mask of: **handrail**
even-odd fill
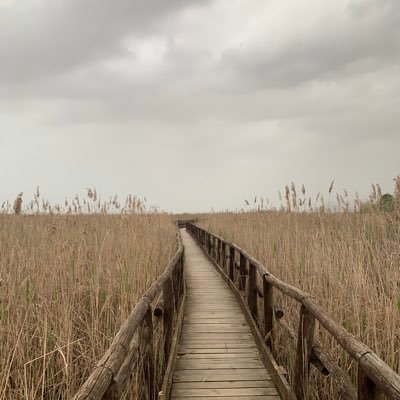
[[[297,337],[297,349],[293,384],[296,395],[299,400],[308,398],[309,364],[313,363],[323,372],[332,375],[338,385],[339,392],[344,399],[372,400],[376,399],[378,390],[390,399],[400,400],[400,376],[382,360],[367,346],[357,339],[331,318],[325,310],[313,300],[312,295],[282,281],[269,273],[265,266],[237,245],[228,241],[201,228],[192,223],[188,222],[186,228],[196,240],[223,271],[228,279],[243,292],[250,310],[259,327],[264,326],[263,334],[268,344],[272,348],[271,333],[275,322],[274,302],[272,288],[276,288],[280,292],[301,304],[300,313],[300,320]],[[321,324],[337,342],[358,364],[358,377],[357,390],[353,385],[348,374],[336,364],[314,339],[315,325],[315,319]],[[257,283],[257,273],[263,284],[261,292],[264,299],[262,310],[258,309],[257,297],[260,293]],[[258,316],[261,311],[262,317]]]
[[[162,318],[162,322],[163,361],[164,367],[167,363],[169,358],[173,330],[177,312],[181,303],[184,292],[183,262],[184,250],[179,230],[177,236],[178,249],[164,271],[139,300],[132,312],[122,325],[113,340],[111,345],[85,382],[74,396],[72,400],[110,400],[118,397],[125,388],[133,371],[139,360],[141,346],[146,347],[147,359],[145,363],[145,374],[147,379],[144,386],[147,393],[146,397],[152,400],[157,398],[158,394],[157,381],[157,373],[158,367],[156,363],[155,349],[158,343],[154,334],[152,304],[158,297],[162,296],[162,303],[163,309],[161,313],[158,308],[157,317]],[[148,332],[147,338],[144,334],[138,339],[139,343],[134,339],[139,327],[145,326]]]

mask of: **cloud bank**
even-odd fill
[[[163,208],[174,211],[190,211],[242,207],[244,198],[257,194],[275,199],[278,189],[293,180],[317,191],[327,188],[334,177],[339,186],[367,195],[370,182],[380,182],[386,191],[391,190],[392,178],[400,172],[398,158],[400,117],[397,110],[400,103],[400,4],[397,0],[279,1],[167,1],[45,0],[0,1],[0,198],[13,198],[18,191],[33,192],[38,183],[50,198],[59,199],[93,185],[105,194],[131,192],[146,196]]]

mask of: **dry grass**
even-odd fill
[[[236,243],[258,259],[276,276],[285,281],[311,293],[333,318],[369,346],[395,370],[400,373],[400,215],[395,212],[389,213],[374,210],[364,213],[317,213],[261,212],[210,214],[202,222],[200,226]],[[295,350],[293,344],[284,330],[278,326],[276,331],[279,360],[288,370],[292,372]],[[316,389],[310,396],[314,399],[335,399],[339,398],[329,378],[324,378],[313,370],[313,385]],[[354,365],[346,354],[322,331],[317,335],[331,355],[355,377]],[[276,299],[285,312],[284,319],[297,331],[299,305],[281,296]],[[292,209],[294,203],[288,200]]]
[[[130,215],[0,215],[0,398],[13,400],[24,399],[69,399],[92,370],[94,364],[109,346],[111,339],[143,293],[166,266],[176,247],[175,228],[169,216],[154,213]]]
[[[101,200],[94,189],[88,189],[87,198],[66,200],[63,205],[52,205],[37,192],[32,201],[23,203],[21,193],[12,207],[10,202],[3,203],[0,210],[0,398],[5,400],[32,399],[69,399],[91,372],[94,364],[108,347],[116,331],[129,314],[140,297],[165,267],[175,249],[175,229],[170,217],[153,209],[146,213],[146,203],[131,195],[122,203],[115,197]],[[369,204],[362,204],[357,197],[353,206],[357,212],[348,212],[352,207],[346,191],[336,195],[338,213],[323,212],[331,207],[332,182],[325,203],[321,193],[312,202],[303,185],[298,195],[294,184],[285,188],[282,211],[265,211],[270,201],[255,197],[252,212],[210,214],[200,223],[203,227],[241,246],[258,259],[277,277],[313,294],[333,318],[369,346],[393,368],[400,372],[400,211],[382,212],[381,203],[382,195],[379,185],[374,185]],[[286,332],[278,326],[276,333],[276,350],[279,361],[291,372],[293,364],[294,347]],[[318,334],[319,339],[334,358],[355,377],[354,362],[321,330]],[[331,380],[313,372],[313,399],[334,399],[338,397]],[[298,305],[282,296],[277,296],[277,301],[284,310],[286,319],[296,331],[298,319]],[[400,198],[400,177],[395,182],[395,195]]]

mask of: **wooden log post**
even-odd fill
[[[266,281],[265,276],[263,276],[263,307],[264,319],[263,317],[264,323],[264,338],[266,338],[266,343],[272,351],[273,349],[273,339],[272,334],[273,332],[274,314],[273,286]]]
[[[239,289],[243,291],[245,290],[246,286],[246,267],[247,261],[244,255],[242,254],[240,254],[239,273]]]
[[[181,257],[180,256],[179,273],[179,283],[180,293],[179,291],[180,299],[180,304],[181,304],[183,293],[184,295],[184,266],[185,254],[183,250]]]
[[[358,365],[357,393],[358,393],[357,399],[360,400],[373,400],[377,399],[377,392],[375,383],[367,376],[360,365]]]
[[[149,400],[156,400],[158,391],[157,386],[156,367],[155,362],[154,339],[154,332],[153,327],[152,312],[150,307],[144,319],[145,324],[144,328],[145,332],[142,336],[140,342],[142,346],[145,345],[145,352],[143,360],[144,375],[146,382],[147,392]]]
[[[229,279],[234,282],[234,275],[235,267],[234,269],[235,255],[235,251],[234,247],[230,246],[229,247]]]
[[[180,298],[179,291],[180,293],[179,284],[179,273],[178,268],[179,260],[178,260],[176,265],[171,273],[172,279],[174,299],[174,303],[175,311],[179,309],[180,302]]]
[[[218,265],[220,265],[221,253],[221,243],[219,239],[217,237],[216,239],[216,249],[217,253],[216,260]]]
[[[255,264],[250,263],[249,266],[249,271],[247,283],[247,292],[246,290],[247,303],[249,307],[251,313],[254,319],[257,321],[257,296],[256,279],[256,275],[257,271],[255,266],[253,265]]]
[[[103,394],[102,400],[119,400],[123,392],[126,388],[132,376],[132,374],[136,367],[140,356],[139,347],[135,341],[132,341],[131,345],[129,349],[128,354],[117,375],[108,389],[104,395]]]
[[[226,273],[226,244],[225,242],[221,242],[221,267]]]
[[[172,280],[170,276],[165,282],[163,286],[163,303],[164,307],[163,314],[163,333],[165,341],[164,342],[164,364],[167,365],[168,360],[170,352],[171,345],[173,334],[172,335],[174,316],[174,298]]]
[[[300,316],[297,345],[294,378],[294,390],[298,400],[309,399],[309,387],[308,389],[310,363],[313,341],[315,326],[315,319],[308,311],[304,305],[301,305]]]

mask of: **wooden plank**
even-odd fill
[[[218,302],[218,304],[211,302],[210,303],[210,298],[204,297],[205,298],[188,299],[187,304],[189,306],[199,306],[204,307],[202,306],[210,307],[218,309],[222,308],[221,306],[225,306],[223,308],[228,308],[226,307],[234,308],[234,309],[238,308],[236,304],[233,303],[234,299],[220,299],[222,300]]]
[[[201,370],[228,369],[264,369],[264,367],[259,360],[244,359],[238,360],[220,360],[222,359],[214,360],[189,360],[191,359],[183,360],[179,359],[177,361],[175,370]]]
[[[269,380],[270,378],[269,374],[263,369],[239,369],[235,370],[229,369],[205,369],[203,370],[184,370],[176,371],[174,375],[174,382],[205,382],[228,381],[250,381]]]
[[[184,388],[180,389],[173,389],[172,393],[172,397],[177,397],[181,396],[185,398],[202,397],[223,397],[254,396],[260,396],[262,395],[267,396],[276,395],[278,394],[275,388],[268,388],[258,387],[256,388],[222,388],[188,389]]]
[[[184,348],[207,349],[207,348],[212,349],[217,349],[224,348],[228,349],[241,348],[252,348],[250,349],[258,348],[252,343],[243,343],[243,341],[232,341],[234,340],[228,341],[210,341],[192,340],[181,343],[181,347]]]
[[[233,323],[241,323],[245,320],[242,315],[237,315],[237,313],[228,313],[212,311],[213,312],[199,312],[194,315],[187,315],[184,319],[185,323],[189,324],[194,323],[201,323],[205,324],[210,323],[212,324],[218,322],[216,321],[221,321],[221,323],[229,323],[230,320]]]
[[[222,324],[227,324],[231,323],[236,324],[242,324],[242,323],[246,324],[244,317],[228,318],[210,318],[206,317],[201,318],[191,317],[193,318],[188,317],[184,318],[185,324],[199,324],[206,325],[219,323]]]
[[[272,400],[279,399],[279,397],[275,395],[246,396],[242,396],[238,395],[240,396],[210,396],[192,397],[193,399],[206,400],[229,400],[233,399],[238,400]],[[184,396],[177,396],[172,398],[173,399],[182,399],[180,400],[188,399],[188,397]]]
[[[227,381],[205,382],[178,382],[174,383],[174,388],[180,389],[184,388],[189,389],[195,389],[199,388],[203,389],[208,388],[247,388],[266,387],[264,388],[271,387],[275,387],[272,380],[261,380],[259,381]]]
[[[261,381],[229,381],[207,382],[174,382],[174,389],[228,389],[251,388],[276,388],[272,380],[263,380]]]
[[[223,359],[226,360],[231,358],[236,359],[241,359],[245,358],[250,359],[258,357],[258,353],[255,349],[253,352],[249,351],[240,353],[228,353],[224,352],[216,353],[206,353],[200,354],[194,353],[196,354],[188,353],[179,353],[179,357],[180,359],[207,360]]]
[[[224,348],[227,350],[234,349],[257,348],[255,344],[250,342],[236,341],[232,340],[230,341],[226,341],[225,343],[220,341],[205,342],[203,341],[186,341],[186,344],[181,343],[180,346],[181,350],[193,348],[191,349],[219,349]]]
[[[181,346],[179,350],[180,355],[196,355],[227,354],[225,355],[234,354],[250,354],[254,351],[255,354],[258,354],[258,350],[255,346],[252,348],[246,347],[236,348],[232,347],[224,348],[199,348],[183,347]]]
[[[188,341],[194,341],[192,340],[200,341],[204,340],[209,341],[215,341],[220,340],[218,341],[225,342],[231,340],[251,340],[253,336],[249,333],[195,333],[185,332],[180,343],[184,343]]]
[[[246,333],[250,333],[250,330],[247,324],[212,324],[210,323],[205,325],[201,324],[185,324],[183,331],[184,333],[188,332],[195,333],[232,333],[236,332],[236,333],[240,332],[241,333],[245,332]]]
[[[263,396],[233,396],[235,397],[229,396],[221,396],[211,397],[207,396],[197,397],[197,398],[197,399],[204,400],[229,400],[233,399],[238,400],[272,400],[279,399],[279,397],[275,395],[267,395]],[[189,398],[185,396],[178,396],[171,399],[179,399],[183,400]],[[192,397],[195,399],[196,397]]]
[[[263,365],[259,359],[258,355],[246,354],[240,354],[234,359],[227,357],[223,353],[221,357],[210,357],[198,359],[199,358],[194,358],[180,357],[177,359],[176,366],[177,369],[182,369],[186,366],[192,370],[191,366],[193,366],[197,369],[207,369],[205,368],[200,368],[203,366],[210,366],[212,367],[218,365],[227,368],[237,369],[251,367],[263,368]]]

